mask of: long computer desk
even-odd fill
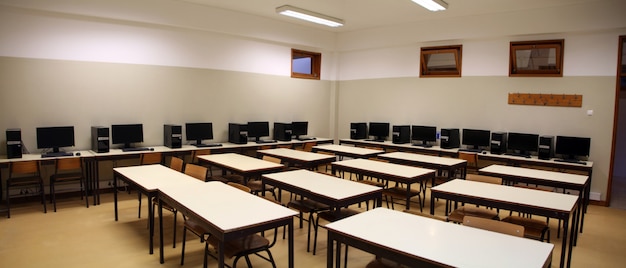
[[[332,164],[332,171],[334,175],[341,171],[353,173],[359,175],[359,180],[363,179],[363,176],[369,176],[380,179],[405,184],[406,186],[406,210],[410,209],[410,200],[412,196],[411,191],[411,185],[415,183],[421,183],[426,180],[430,179],[434,182],[436,171],[422,168],[378,161],[358,158],[359,159],[353,159],[334,162]],[[420,205],[423,203],[420,199]]]
[[[429,218],[383,208],[376,208],[336,222],[326,225],[328,232],[327,267],[340,267],[340,245],[344,244],[369,252],[377,256],[393,260],[410,267],[518,267],[522,268],[539,267],[550,267],[554,245],[537,241],[455,224]]]
[[[477,182],[457,179],[456,179],[431,188],[431,199],[440,198],[455,202],[467,203],[525,213],[559,219],[563,221],[564,234],[563,233],[560,263],[559,267],[569,267],[571,263],[571,259],[575,232],[576,228],[577,207],[580,205],[578,196],[562,194],[523,188]],[[434,207],[435,202],[430,202],[430,213],[434,215],[435,208]],[[572,233],[568,242],[568,230]],[[567,255],[567,263],[564,262]],[[446,205],[446,215],[448,213]],[[570,228],[570,222],[573,226]]]
[[[164,262],[163,250],[162,205],[165,202],[191,219],[200,224],[209,231],[210,235],[219,239],[218,252],[218,267],[224,267],[224,245],[225,241],[276,228],[286,226],[288,233],[288,267],[294,268],[294,249],[293,218],[297,213],[287,208],[262,198],[240,190],[220,182],[212,181],[198,185],[166,185],[158,189],[159,206],[160,246],[160,262]]]
[[[257,153],[263,156],[267,155],[273,157],[280,159],[285,163],[292,165],[298,166],[307,169],[313,169],[321,165],[328,164],[335,161],[336,157],[331,155],[302,151],[293,149],[281,148],[258,150]]]

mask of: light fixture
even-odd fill
[[[276,12],[280,14],[300,19],[332,27],[336,27],[343,26],[343,20],[332,17],[303,9],[287,5],[284,5],[276,8]]]
[[[446,10],[448,6],[448,4],[442,0],[411,0],[414,2],[418,4],[431,11],[437,11]]]

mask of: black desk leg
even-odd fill
[[[334,236],[331,232],[328,232],[327,243],[327,267],[334,267],[333,260],[334,256],[333,255],[334,253],[333,248],[334,242],[333,244]]]
[[[114,174],[113,178],[114,200],[114,207],[115,217],[115,221],[118,221],[118,200],[117,183],[117,175]]]
[[[162,203],[163,203],[161,199],[159,197],[158,204],[159,226],[159,234],[160,240],[159,244],[160,258],[160,263],[163,264],[164,262],[164,252],[163,239],[164,241],[163,235],[164,237],[163,230]]]

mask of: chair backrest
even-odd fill
[[[227,184],[238,189],[242,190],[242,191],[250,193],[251,191],[252,190],[248,187],[242,184],[237,183],[233,182],[228,182]]]
[[[313,147],[318,143],[316,142],[307,142],[303,144],[302,150],[307,152],[311,152],[313,149]]]
[[[171,168],[177,171],[182,172],[183,170],[184,162],[181,158],[175,157],[171,157],[170,164],[170,168]]]
[[[15,177],[26,176],[38,176],[40,173],[39,165],[39,161],[17,161],[15,162],[11,162],[10,165],[9,177],[11,178]]]
[[[140,159],[140,163],[141,165],[156,164],[160,164],[162,160],[162,153],[160,152],[154,152],[152,153],[145,153],[141,154]]]
[[[193,151],[192,156],[192,163],[198,163],[198,161],[197,157],[201,155],[207,155],[211,154],[211,149],[199,149],[201,150],[197,150]]]
[[[279,164],[281,164],[281,159],[274,157],[265,155],[262,157],[262,161],[263,160]]]
[[[71,157],[69,158],[60,158],[56,160],[56,164],[55,173],[59,174],[57,173],[68,171],[78,171],[82,172],[82,161],[80,158],[76,157]]]
[[[208,169],[205,167],[193,164],[186,164],[184,173],[188,175],[198,179],[202,181],[206,181]]]
[[[478,163],[478,154],[474,153],[470,153],[459,151],[458,154],[458,158],[461,159],[462,159],[467,161],[467,165],[471,167],[477,167]]]
[[[470,181],[474,181],[487,183],[496,184],[502,184],[502,178],[490,176],[474,174],[467,174],[466,179],[466,180]]]
[[[524,227],[520,225],[495,220],[465,215],[463,222],[463,225],[501,233],[520,237],[524,237]]]

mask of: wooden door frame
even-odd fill
[[[619,119],[619,108],[621,88],[621,71],[622,53],[623,49],[626,49],[623,44],[626,42],[626,35],[622,36],[619,36],[618,53],[616,79],[615,104],[614,117],[613,130],[611,151],[609,172],[607,192],[606,197],[607,195],[606,201],[603,202],[603,205],[608,206],[610,205],[612,188],[614,167],[615,149]]]

